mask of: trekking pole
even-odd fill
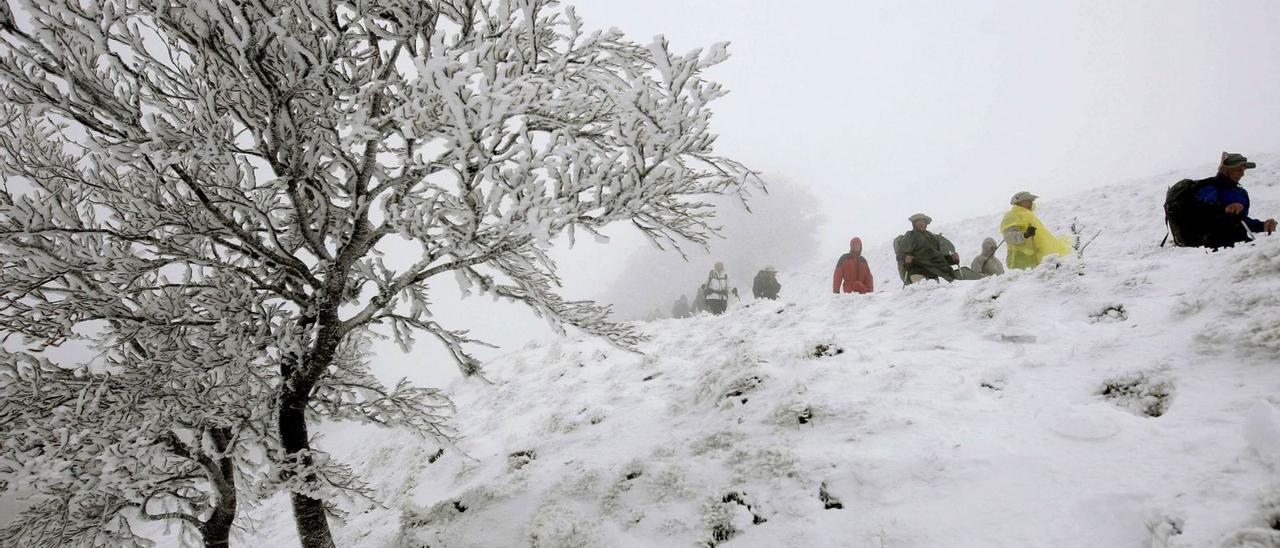
[[[1095,235],[1078,250],[1078,254],[1082,255],[1086,248],[1094,241],[1099,237],[1102,232],[1101,228]]]

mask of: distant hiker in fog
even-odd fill
[[[723,313],[727,309],[730,292],[737,293],[736,288],[730,288],[727,273],[722,262],[717,262],[709,273],[707,278],[705,294],[706,309],[713,314],[718,315]]]
[[[690,315],[695,315],[703,311],[707,310],[706,303],[706,293],[707,287],[705,283],[699,286],[695,293],[695,297],[690,310]]]
[[[1039,197],[1029,192],[1023,191],[1015,194],[1010,201],[1011,209],[1004,217],[1000,226],[1001,233],[1008,246],[1006,262],[1009,268],[1023,269],[1032,268],[1038,265],[1044,257],[1053,254],[1064,256],[1069,255],[1072,250],[1071,240],[1067,237],[1055,237],[1043,224],[1034,212],[1034,201]]]
[[[981,253],[973,260],[970,268],[979,277],[986,277],[994,275],[1000,275],[1004,273],[1004,267],[995,255],[998,245],[996,241],[989,237],[983,240]]]
[[[833,293],[854,293],[865,294],[874,291],[874,280],[867,261],[862,255],[862,241],[857,236],[849,241],[849,252],[841,255],[837,262],[833,276],[833,282],[832,289]]]
[[[931,218],[921,213],[913,215],[909,218],[912,224],[912,230],[895,239],[895,252],[899,265],[905,273],[906,283],[917,283],[925,279],[943,279],[952,282],[955,278],[955,272],[951,266],[959,264],[959,256],[951,242],[940,235],[929,232],[926,227],[931,223]]]
[[[681,295],[674,304],[671,311],[671,317],[678,319],[690,317],[690,307],[687,299],[685,295]]]
[[[772,266],[767,266],[757,273],[753,281],[753,296],[757,299],[764,299],[777,300],[781,288],[781,285],[776,278],[777,270]]]
[[[1250,233],[1264,232],[1270,235],[1277,229],[1276,219],[1259,220],[1249,217],[1250,199],[1247,191],[1239,184],[1246,170],[1256,168],[1256,164],[1240,154],[1223,152],[1218,172],[1214,177],[1201,180],[1183,180],[1169,190],[1166,202],[1166,217],[1176,245],[1193,247],[1200,246],[1216,249],[1252,240]]]

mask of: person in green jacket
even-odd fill
[[[913,229],[895,240],[895,251],[900,267],[905,271],[906,283],[916,283],[925,279],[942,279],[949,281],[955,280],[955,272],[951,266],[959,263],[959,256],[951,242],[940,235],[929,232],[926,227],[931,223],[931,218],[924,214],[920,213],[910,216]]]

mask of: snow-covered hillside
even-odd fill
[[[1102,232],[1081,256],[1052,261],[1039,268],[975,282],[899,287],[887,242],[867,246],[880,286],[874,295],[830,295],[830,269],[836,256],[819,259],[804,273],[783,273],[783,302],[751,302],[722,316],[652,322],[642,327],[651,338],[636,355],[581,336],[538,343],[487,364],[492,386],[469,380],[453,386],[462,440],[441,453],[430,443],[373,427],[332,424],[319,444],[364,473],[382,507],[357,506],[336,532],[339,545],[380,547],[601,546],[1146,547],[1280,546],[1280,280],[1280,234],[1220,253],[1157,246],[1164,233],[1161,206],[1165,187],[1183,177],[1209,175],[1206,169],[1120,184],[1067,198],[1042,198],[1040,216],[1060,233],[1074,221],[1087,238]],[[967,264],[984,236],[993,236],[1008,197],[992,196],[992,215],[953,223],[934,210],[935,228],[956,242]],[[1280,216],[1280,155],[1269,155],[1246,178],[1258,217]],[[283,498],[258,510],[261,527],[246,540],[252,545],[289,545],[296,540]]]

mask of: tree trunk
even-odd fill
[[[209,518],[199,529],[205,548],[228,548],[230,534],[235,515],[236,502],[233,497],[228,505],[224,503],[215,508],[214,512]]]
[[[306,413],[312,390],[331,365],[342,337],[342,322],[337,313],[351,258],[347,257],[345,263],[341,257],[332,270],[332,274],[318,303],[319,312],[314,320],[317,330],[314,344],[310,351],[296,363],[282,362],[282,373],[285,380],[281,390],[281,400],[278,425],[282,443],[286,456],[292,456],[311,449],[306,420]],[[335,548],[323,501],[295,492],[291,496],[296,526],[303,548]],[[313,484],[318,478],[311,475],[303,478],[305,484]],[[312,463],[310,456],[306,456],[298,463],[309,467]]]
[[[334,544],[327,520],[323,501],[295,492],[290,495],[297,529],[303,548],[334,548]],[[305,411],[310,390],[300,393],[286,389],[283,395],[279,415],[279,428],[282,442],[287,456],[309,449],[309,436],[305,419]],[[301,464],[311,465],[309,456]],[[316,478],[304,478],[309,482]]]
[[[208,467],[217,467],[211,470],[219,496],[217,504],[212,514],[199,529],[206,548],[227,548],[229,544],[229,537],[236,514],[237,501],[235,487],[234,465],[227,449],[233,434],[227,429],[216,428],[210,431],[215,450],[222,456],[215,462],[207,461],[201,463]]]

